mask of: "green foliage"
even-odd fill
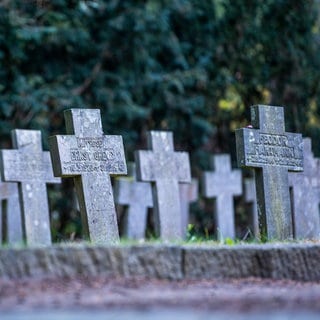
[[[128,159],[132,161],[134,149],[145,147],[145,131],[151,129],[166,129],[174,131],[177,149],[183,149],[191,152],[193,175],[208,167],[208,152],[234,152],[234,129],[249,123],[249,106],[256,103],[285,105],[288,128],[315,137],[320,133],[319,102],[319,43],[318,2],[314,0],[299,1],[295,0],[215,0],[202,1],[190,0],[28,0],[1,1],[0,8],[0,124],[1,146],[8,146],[10,130],[14,128],[42,129],[46,148],[48,135],[65,132],[62,110],[70,107],[101,108],[105,133],[123,135]],[[72,206],[70,200],[62,203],[57,200],[53,205],[63,219],[68,219]],[[71,234],[77,227],[60,226]],[[320,142],[317,142],[315,153],[320,153]],[[70,193],[71,183],[63,190]]]

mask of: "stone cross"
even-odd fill
[[[220,154],[212,157],[212,166],[215,171],[208,171],[203,173],[203,195],[208,198],[216,198],[216,207],[215,214],[218,238],[220,240],[227,238],[235,239],[235,224],[234,201],[234,196],[238,196],[242,194],[242,175],[241,170],[237,169],[232,170],[231,165],[230,154]]]
[[[1,155],[3,180],[7,182],[18,182],[21,206],[23,212],[22,217],[23,221],[22,225],[27,245],[51,245],[51,238],[48,200],[46,183],[60,183],[60,179],[54,178],[51,164],[50,153],[42,150],[41,132],[36,130],[12,130],[12,135],[13,147],[17,150],[2,150]]]
[[[173,137],[172,132],[158,131],[152,131],[148,133],[148,147],[153,150],[135,152],[137,167],[137,175],[139,180],[153,182],[153,197],[155,220],[155,227],[156,231],[163,240],[176,239],[180,239],[186,237],[186,230],[182,233],[182,225],[181,210],[179,190],[179,183],[187,183],[191,182],[191,177],[189,157],[188,152],[174,152]]]
[[[256,192],[255,179],[253,178],[247,178],[245,179],[244,180],[244,191],[245,201],[252,204],[252,216],[251,214],[252,220],[253,234],[255,238],[259,239],[260,238],[259,227],[257,204]]]
[[[284,111],[282,107],[258,105],[251,107],[251,112],[252,128],[244,128],[236,130],[236,140],[238,164],[242,167],[249,167],[255,169],[255,175],[257,194],[258,209],[260,222],[259,221],[261,235],[266,235],[268,239],[275,239],[279,240],[290,239],[293,237],[291,210],[288,180],[288,171],[303,171],[303,157],[302,136],[299,134],[289,133],[285,132]]]
[[[121,175],[127,172],[122,137],[114,135],[104,135],[102,127],[101,118],[99,109],[69,109],[64,112],[66,124],[66,128],[68,135],[59,135],[50,137],[49,142],[53,163],[53,167],[55,176],[66,177],[74,177],[75,186],[80,208],[84,232],[86,236],[95,243],[114,243],[119,241],[119,236],[118,227],[110,175]]]
[[[189,220],[189,207],[190,203],[197,201],[198,197],[198,186],[199,184],[197,179],[193,178],[190,184],[179,184],[180,197],[180,201],[182,218],[182,233],[184,234],[186,231],[188,226]]]
[[[0,180],[0,243],[3,242],[9,244],[21,244],[23,241],[22,225],[21,214],[21,209],[19,200],[18,183],[4,182]],[[3,207],[1,204],[4,200],[6,203],[5,210],[4,212]]]
[[[304,160],[304,172],[298,173],[289,173],[289,184],[292,188],[292,200],[294,235],[296,239],[319,239],[320,235],[320,225],[319,204],[320,200],[319,195],[320,190],[319,169],[319,160],[313,157],[310,138],[303,138]]]
[[[114,190],[115,196],[115,202],[118,204],[128,206],[125,218],[124,235],[130,239],[144,239],[146,230],[148,209],[153,207],[152,192],[151,184],[148,182],[139,182],[136,178],[136,167],[134,163],[128,163],[128,177],[122,177],[115,180]]]

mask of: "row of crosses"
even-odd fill
[[[104,135],[101,122],[100,109],[71,109],[64,111],[67,135],[57,135],[49,139],[50,153],[42,151],[40,131],[27,130],[13,130],[13,138],[14,150],[2,150],[1,155],[3,180],[7,182],[18,182],[22,206],[23,232],[28,244],[51,244],[49,216],[48,220],[38,217],[48,211],[46,191],[46,183],[60,183],[60,178],[73,177],[80,206],[80,210],[85,234],[95,243],[114,243],[119,241],[117,219],[110,176],[127,174],[122,136]],[[303,171],[303,146],[301,134],[285,133],[283,107],[255,106],[252,109],[252,128],[239,129],[236,133],[238,162],[240,166],[255,168],[255,177],[257,188],[257,205],[261,231],[270,239],[289,239],[293,237],[293,232],[288,181],[288,171]],[[177,213],[181,212],[179,197],[179,183],[191,183],[191,172],[188,152],[174,152],[172,132],[151,131],[148,136],[148,146],[150,150],[136,151],[135,158],[137,166],[136,171],[138,180],[152,183],[155,215],[155,219],[159,220],[155,225],[159,227],[158,233],[164,239],[183,239],[183,229],[181,219]],[[262,159],[256,157],[257,149],[263,138],[268,145],[268,139],[279,139],[275,142],[283,145],[293,152],[295,161],[282,163],[270,164],[267,156]],[[208,197],[217,193],[218,185],[204,183],[204,195]],[[233,179],[230,188],[238,188],[238,176],[240,172],[235,171],[228,179]],[[218,201],[217,206],[224,207],[232,202],[227,199]],[[214,173],[207,172],[205,181],[210,181],[209,176]],[[234,219],[233,215],[222,219]],[[217,161],[227,161],[221,157]],[[271,138],[263,135],[276,135]],[[278,135],[286,140],[280,141]],[[219,168],[219,162],[213,165]],[[33,201],[40,198],[44,201]]]

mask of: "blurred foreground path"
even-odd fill
[[[275,319],[306,320],[320,319],[320,283],[277,280],[271,280],[251,278],[247,279],[227,280],[178,281],[116,278],[92,277],[84,278],[62,279],[64,278],[50,279],[0,280],[0,320],[25,319],[48,319],[71,320],[75,319],[80,320],[95,317],[95,320],[110,319],[185,319],[231,319],[240,320],[245,319],[254,320]]]

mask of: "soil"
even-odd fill
[[[191,280],[176,281],[132,278],[78,277],[71,279],[62,278],[52,279],[22,279],[16,280],[0,279],[0,312],[16,310],[27,311],[46,309],[65,310],[69,309],[102,310],[110,310],[110,308],[143,310],[147,308],[163,307],[167,309],[173,308],[180,308],[196,310],[207,310],[235,312],[263,312],[267,310],[292,312],[305,310],[312,312],[320,313],[320,283],[283,280],[271,280],[252,278],[247,279],[227,280],[220,279],[195,281]]]

